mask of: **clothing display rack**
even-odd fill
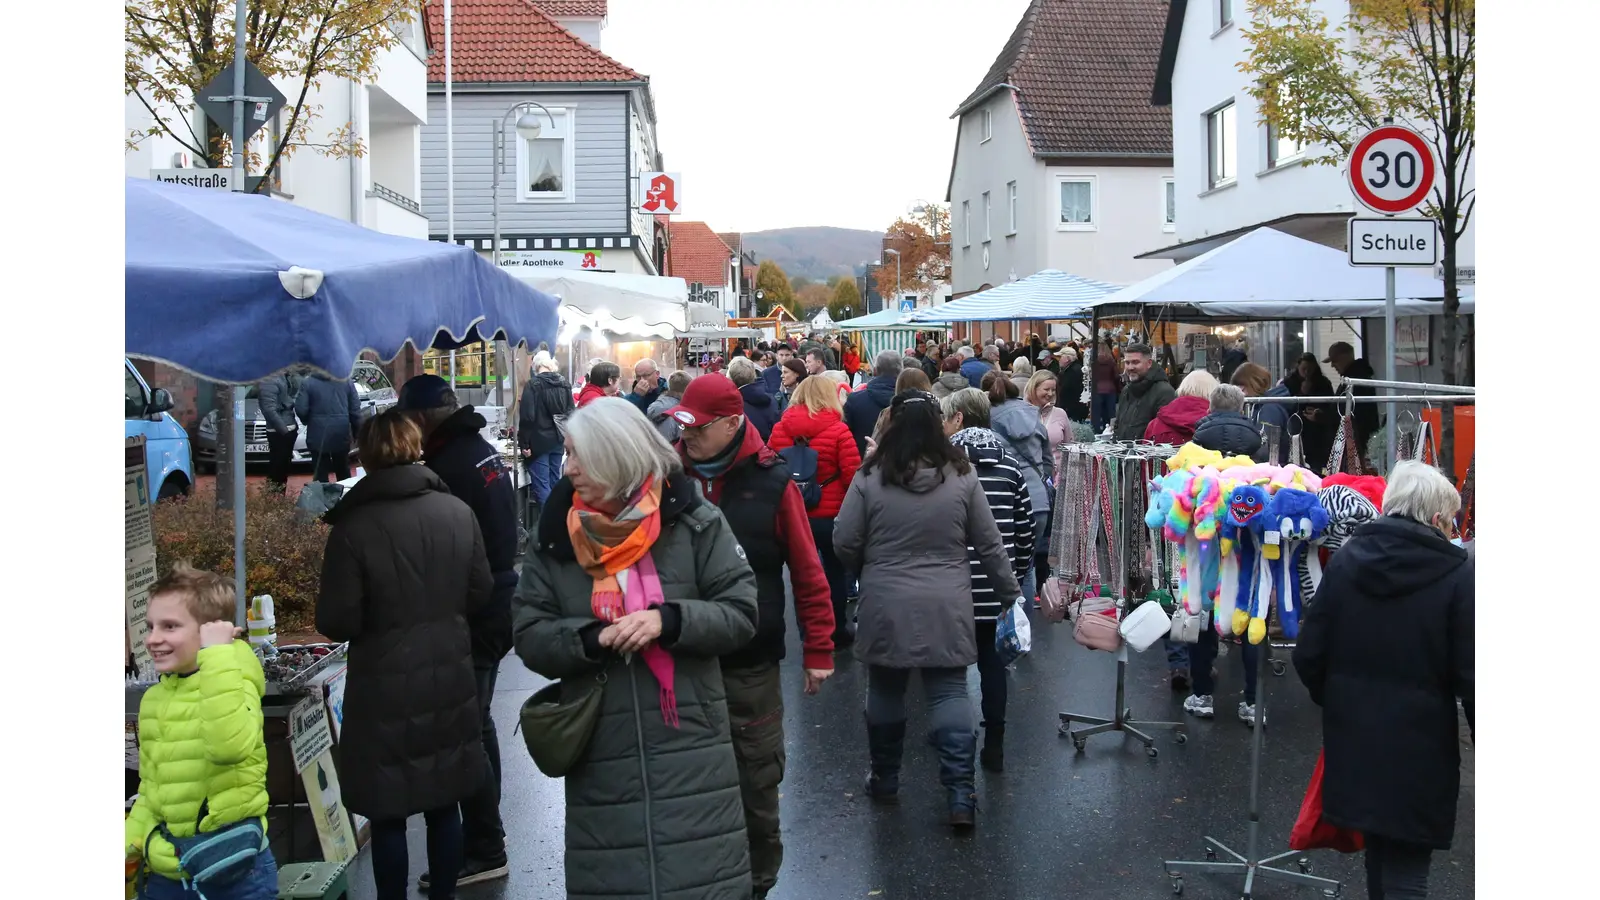
[[[1063,582],[1067,596],[1076,597],[1083,589],[1105,584],[1116,601],[1120,613],[1154,590],[1171,590],[1177,567],[1161,534],[1143,524],[1150,482],[1165,474],[1165,460],[1177,451],[1173,446],[1138,442],[1102,442],[1061,445],[1064,471],[1058,481],[1051,551],[1058,561],[1054,576]],[[1077,751],[1082,752],[1089,736],[1120,731],[1141,742],[1152,759],[1160,755],[1148,730],[1172,730],[1178,743],[1187,741],[1186,723],[1135,720],[1126,700],[1127,646],[1118,648],[1114,705],[1111,717],[1065,712],[1059,713],[1059,735],[1071,738]],[[1090,726],[1074,731],[1069,727],[1074,721]]]
[[[1182,895],[1184,888],[1183,876],[1187,873],[1238,874],[1245,876],[1240,900],[1251,900],[1257,880],[1273,880],[1322,889],[1324,896],[1338,898],[1343,887],[1340,881],[1311,875],[1309,858],[1301,851],[1288,851],[1264,858],[1260,858],[1260,812],[1259,789],[1262,750],[1267,712],[1267,680],[1261,677],[1270,662],[1275,672],[1281,674],[1277,660],[1272,660],[1273,650],[1283,646],[1264,640],[1258,660],[1257,715],[1258,727],[1252,729],[1246,846],[1242,855],[1210,835],[1204,837],[1206,859],[1202,860],[1167,860],[1164,864],[1175,894]],[[1298,871],[1279,868],[1273,864],[1295,857]],[[1222,861],[1217,858],[1219,851],[1232,859]]]

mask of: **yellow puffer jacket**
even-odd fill
[[[182,875],[173,846],[154,830],[163,822],[175,837],[193,836],[202,804],[210,801],[199,831],[207,833],[250,817],[264,817],[269,802],[266,786],[267,760],[261,706],[266,681],[259,660],[245,641],[201,649],[197,671],[186,676],[166,675],[142,696],[138,723],[140,746],[140,795],[126,821],[127,850],[144,854],[150,870],[176,880]]]

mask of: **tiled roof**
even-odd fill
[[[1016,86],[1017,102],[1030,148],[1036,157],[1085,156],[1171,156],[1172,146],[1170,107],[1151,106],[1150,95],[1161,50],[1169,0],[1033,0],[978,88],[958,108],[958,115],[1004,84]]]
[[[607,0],[535,0],[536,4],[551,16],[559,18],[607,17]]]
[[[636,82],[648,79],[594,48],[559,25],[546,10],[550,4],[535,5],[531,0],[454,0],[453,11],[452,73],[455,83],[518,83]],[[444,82],[443,5],[432,2],[425,7],[430,44],[437,50],[428,57],[428,82]],[[604,3],[590,4],[604,9]]]
[[[730,233],[717,233],[717,235],[734,253],[738,253],[742,251],[742,233],[732,232]]]
[[[709,285],[721,285],[725,283],[732,250],[704,222],[670,221],[668,228],[668,274],[691,283],[700,282]]]

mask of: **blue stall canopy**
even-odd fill
[[[391,360],[409,343],[418,349],[456,346],[492,337],[514,343],[554,342],[559,329],[557,300],[500,271],[467,247],[380,233],[266,196],[213,191],[132,178],[126,180],[125,351],[130,355],[160,360],[214,381],[246,384],[296,365],[308,365],[337,376],[348,376],[363,350]]]
[[[1089,317],[1091,309],[1105,297],[1120,290],[1120,286],[1097,281],[1057,270],[1046,269],[1029,276],[934,307],[917,310],[910,314],[910,321],[916,323],[940,321],[1060,320]]]

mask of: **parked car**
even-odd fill
[[[125,358],[125,437],[143,436],[146,440],[145,449],[148,481],[155,488],[157,500],[167,500],[189,493],[194,483],[190,439],[186,431],[169,413],[174,404],[170,393],[163,389],[151,389],[130,361]]]
[[[394,406],[397,401],[397,392],[380,366],[367,360],[357,364],[353,377],[365,418]],[[246,401],[246,464],[267,462],[269,454],[266,423],[257,403],[257,386],[251,386]],[[204,472],[215,471],[218,412],[214,408],[199,422],[195,444],[196,461]],[[293,452],[292,462],[310,465],[314,460],[306,449],[305,428],[301,427]]]

